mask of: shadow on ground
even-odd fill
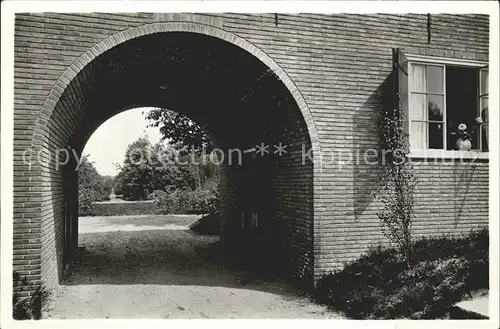
[[[213,286],[256,290],[286,296],[298,295],[297,290],[272,276],[264,273],[256,274],[223,266],[219,258],[220,250],[217,236],[205,235],[200,235],[189,230],[171,229],[157,230],[123,231],[90,233],[80,234],[80,244],[83,250],[80,261],[71,266],[62,283],[64,285],[94,285],[98,284],[113,285],[129,285],[133,284],[156,285],[172,285]]]
[[[218,236],[198,234],[188,229],[200,217],[176,216],[124,216],[120,218],[98,217],[81,218],[79,244],[82,248],[81,258],[71,266],[44,309],[45,318],[67,319],[126,318],[315,318],[342,318],[338,313],[328,311],[326,307],[312,303],[308,296],[300,293],[293,287],[273,277],[253,274],[247,271],[222,266],[219,255]]]

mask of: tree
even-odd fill
[[[113,185],[114,191],[117,196],[122,195],[123,195],[123,191],[121,177],[122,176],[118,175],[114,178],[114,183]]]
[[[114,177],[112,176],[105,176],[101,179],[103,179],[103,186],[106,196],[109,196],[111,193],[114,187]]]
[[[176,161],[179,152],[170,145],[165,145],[161,142],[153,146],[146,137],[142,137],[128,146],[123,164],[119,169],[119,173],[116,178],[117,182],[117,192],[123,194],[124,199],[131,200],[145,200],[153,191],[158,190],[165,191],[178,188],[188,188],[193,189],[195,186],[195,179],[192,173],[189,165],[183,165]]]
[[[92,213],[93,209],[93,203],[97,201],[101,201],[109,195],[105,187],[103,178],[97,171],[93,163],[88,160],[88,155],[83,155],[78,170],[79,195],[78,193],[79,203],[79,213],[82,215],[87,215]]]
[[[150,127],[159,127],[161,133],[164,139],[168,139],[172,144],[181,146],[189,150],[193,149],[196,151],[200,151],[204,148],[209,153],[214,147],[214,143],[207,132],[205,128],[200,126],[184,115],[171,110],[159,108],[156,108],[147,113],[146,118],[151,122]]]
[[[141,138],[128,146],[123,164],[120,168],[120,172],[117,176],[120,182],[120,191],[124,198],[130,200],[144,200],[147,196],[146,186],[151,179],[151,171],[146,160],[144,162],[144,157],[150,152],[151,144],[147,138]]]
[[[196,161],[191,161],[190,167],[191,173],[196,180],[196,186],[202,188],[215,182],[217,185],[219,180],[219,166],[213,163],[210,153],[214,148],[216,144],[204,127],[201,127],[189,118],[181,114],[171,110],[159,108],[156,108],[147,113],[146,117],[151,122],[150,127],[158,127],[164,139],[168,139],[176,150],[186,150],[180,153],[185,156],[190,156]]]
[[[406,261],[410,261],[411,257],[411,244],[412,240],[411,229],[413,217],[414,197],[414,193],[417,183],[408,154],[409,146],[408,134],[405,129],[406,117],[403,105],[400,103],[398,108],[385,111],[381,111],[381,124],[380,128],[381,136],[381,147],[384,152],[383,166],[380,177],[380,183],[382,187],[379,193],[378,197],[382,204],[382,206],[377,213],[383,227],[385,235],[400,248]]]

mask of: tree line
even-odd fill
[[[152,144],[147,137],[141,137],[128,146],[122,163],[118,165],[118,173],[116,177],[102,176],[98,173],[93,163],[88,160],[88,156],[84,156],[79,171],[79,208],[81,216],[92,214],[94,202],[108,199],[112,191],[125,200],[133,201],[148,200],[155,200],[160,207],[159,211],[164,213],[181,212],[196,212],[203,213],[216,211],[218,198],[219,167],[211,161],[200,151],[213,149],[213,142],[203,128],[199,126],[188,118],[173,111],[162,109],[154,109],[145,116],[151,121],[150,126],[159,128],[163,138],[159,143]]]

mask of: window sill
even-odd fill
[[[427,150],[412,150],[409,155],[410,158],[417,158],[426,159],[430,158],[435,159],[475,159],[473,160],[480,159],[489,159],[489,152],[483,152],[476,150],[465,151],[455,150],[447,150],[429,149]]]

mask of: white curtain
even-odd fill
[[[425,122],[427,119],[427,101],[425,93],[427,84],[426,69],[426,65],[418,65],[412,64],[410,72],[410,91],[409,114],[411,122],[410,133],[410,144],[413,149],[426,149],[427,129],[427,123]]]

